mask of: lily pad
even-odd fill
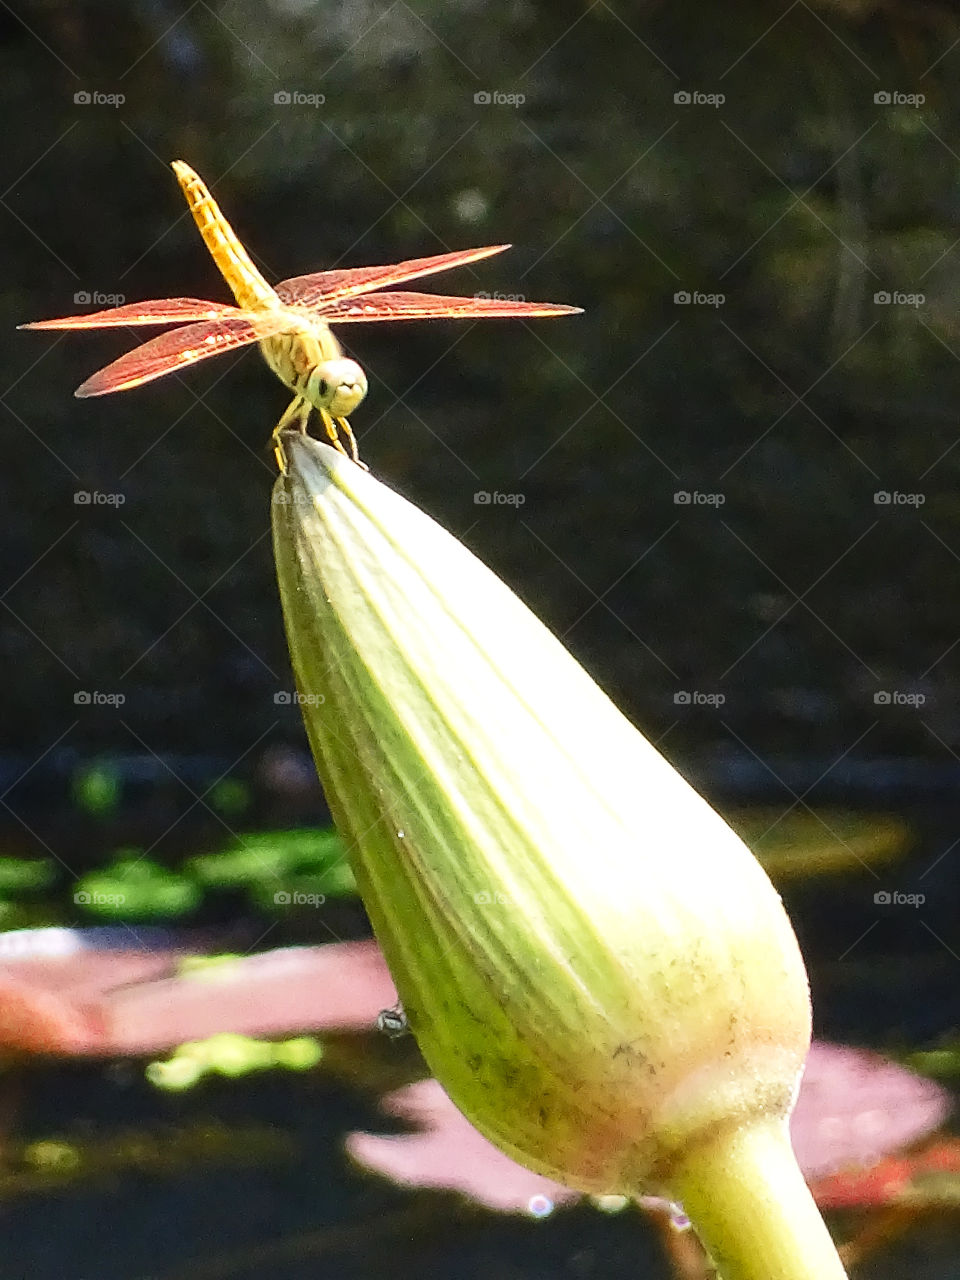
[[[753,852],[774,881],[796,879],[814,875],[843,873],[886,865],[899,859],[912,844],[912,832],[904,821],[892,815],[841,810],[811,810],[796,808],[785,814],[781,808],[758,808],[725,813],[726,819]]]
[[[187,862],[187,869],[203,884],[211,888],[225,889],[246,888],[259,905],[272,907],[275,893],[296,891],[333,897],[350,896],[356,892],[355,882],[347,860],[342,840],[334,830],[293,829],[242,835],[235,844],[220,852],[196,857]]]
[[[202,898],[202,889],[192,878],[178,874],[138,854],[136,850],[125,850],[109,867],[83,877],[78,881],[73,897],[76,904],[85,910],[101,916],[123,919],[140,919],[156,916],[173,917],[185,914],[194,909]]]
[[[0,860],[0,895],[12,895],[46,889],[52,884],[56,876],[56,867],[51,859],[21,859],[3,856]]]

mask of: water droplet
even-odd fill
[[[677,1231],[686,1231],[690,1229],[691,1225],[691,1221],[678,1203],[671,1206],[670,1217],[671,1226]]]
[[[601,1211],[609,1214],[613,1214],[621,1212],[629,1205],[630,1201],[628,1197],[621,1195],[607,1194],[592,1197],[592,1201],[595,1207]]]
[[[639,1196],[636,1203],[643,1209],[658,1213],[666,1213],[674,1230],[683,1231],[690,1229],[691,1223],[680,1204],[658,1196]]]
[[[528,1211],[534,1218],[544,1218],[550,1215],[554,1210],[555,1206],[552,1200],[542,1194],[532,1196],[528,1203]]]

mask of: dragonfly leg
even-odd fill
[[[281,435],[283,430],[298,420],[301,432],[305,431],[306,421],[310,411],[310,404],[298,395],[290,403],[274,429],[271,437],[278,466],[281,473],[286,475],[286,457],[282,446]]]
[[[280,472],[286,474],[286,459],[281,440],[281,432],[296,425],[301,434],[306,434],[309,419],[313,406],[305,398],[297,396],[289,405],[274,429],[272,439],[275,454]],[[356,438],[346,418],[334,418],[326,409],[319,409],[318,411],[329,439],[333,446],[363,469],[367,470],[366,464],[359,460]],[[350,447],[346,449],[341,441],[340,432],[345,436]]]
[[[350,446],[352,460],[364,469],[369,469],[359,458],[357,442],[354,434],[347,419],[345,418],[338,418],[335,420],[338,427],[346,437]]]
[[[364,470],[369,469],[359,458],[356,440],[353,432],[345,418],[335,418],[326,410],[322,408],[319,412],[330,440],[336,449],[347,456]],[[344,447],[339,433],[342,430],[350,445],[349,453]]]

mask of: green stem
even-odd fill
[[[688,1152],[672,1173],[668,1192],[681,1203],[724,1280],[846,1280],[846,1272],[793,1154],[785,1121],[759,1118],[733,1130],[723,1131]]]

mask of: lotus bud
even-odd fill
[[[295,433],[284,438],[287,466],[274,491],[274,545],[285,622],[306,725],[323,786],[410,1027],[433,1074],[466,1117],[507,1155],[541,1174],[591,1194],[661,1194],[682,1202],[726,1280],[841,1280],[844,1271],[793,1157],[786,1128],[811,1035],[805,968],[783,906],[758,862],[728,826],[625,718],[556,639],[498,578],[432,520],[336,451]]]

